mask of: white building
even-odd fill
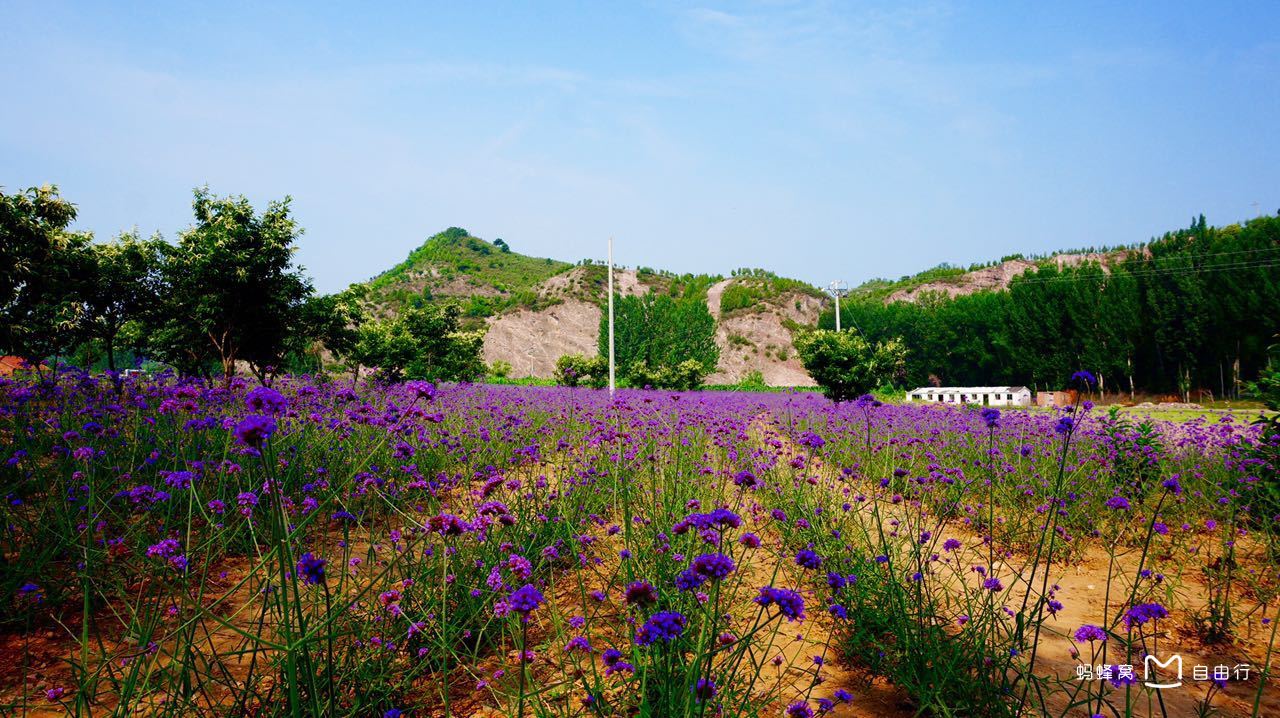
[[[909,392],[907,396],[909,401],[927,403],[970,404],[989,406],[1032,406],[1032,392],[1023,386],[997,386],[995,387],[922,387]]]

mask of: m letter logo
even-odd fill
[[[1180,655],[1175,655],[1162,662],[1152,655],[1147,655],[1144,660],[1144,684],[1148,687],[1159,689],[1176,688],[1181,686],[1182,674],[1182,659]],[[1176,672],[1176,680],[1172,682],[1160,682],[1155,670],[1157,668],[1167,669]]]

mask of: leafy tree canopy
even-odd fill
[[[281,366],[291,332],[300,325],[303,306],[312,291],[310,281],[293,263],[294,244],[303,232],[290,215],[290,198],[273,202],[259,215],[244,196],[214,197],[206,187],[195,190],[193,205],[196,224],[181,234],[178,246],[168,253],[164,274],[168,286],[167,321],[161,327],[159,343],[165,361],[192,369],[212,358],[217,361],[225,378],[231,379],[237,359],[247,361],[261,380],[268,383],[275,370]]]
[[[432,381],[472,381],[485,374],[486,368],[481,358],[484,332],[459,330],[460,310],[455,304],[441,306],[431,305],[406,310],[395,317],[369,321],[359,328],[352,351],[352,358],[360,365],[379,368],[380,378],[389,381],[404,379],[420,379]]]
[[[634,386],[651,386],[663,388],[697,388],[704,378],[715,370],[719,357],[719,348],[715,340],[715,322],[702,295],[682,296],[653,292],[640,296],[615,296],[615,360],[627,381]],[[602,313],[599,345],[601,357],[608,355],[608,317]]]
[[[805,367],[831,400],[838,402],[851,400],[881,386],[902,379],[907,353],[903,343],[897,339],[873,343],[868,341],[857,331],[838,332],[818,329],[805,332],[796,338],[795,345]]]
[[[91,236],[66,230],[76,215],[75,207],[60,196],[56,187],[47,185],[14,194],[0,193],[0,351],[24,357],[38,366],[43,359],[67,352],[78,340],[80,306],[76,301],[84,285],[89,257],[86,250]]]

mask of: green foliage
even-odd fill
[[[674,365],[660,366],[650,365],[643,361],[634,362],[627,367],[626,377],[629,384],[633,387],[670,389],[680,391],[690,391],[700,388],[705,377],[708,373],[702,363],[692,358]]]
[[[352,357],[360,366],[377,367],[381,380],[422,379],[432,381],[472,381],[485,374],[486,368],[481,358],[483,332],[463,331],[459,328],[460,310],[455,304],[440,306],[427,306],[408,309],[393,318],[368,321],[359,328]]]
[[[736,386],[737,390],[757,392],[764,391],[769,391],[770,387],[765,381],[763,374],[760,370],[752,370]]]
[[[1112,467],[1112,475],[1116,490],[1121,494],[1140,501],[1156,483],[1159,477],[1159,465],[1157,457],[1163,453],[1164,446],[1153,422],[1149,418],[1136,423],[1120,412],[1119,406],[1111,406],[1106,418],[1102,420],[1102,441],[1115,458]]]
[[[89,236],[66,231],[76,214],[75,207],[60,196],[56,187],[46,185],[10,195],[0,193],[0,351],[26,358],[38,367],[41,360],[67,352],[79,340],[80,316],[79,296],[84,288],[91,257],[87,249]]]
[[[744,309],[753,308],[787,293],[795,293],[822,298],[822,292],[802,281],[780,277],[770,272],[760,269],[738,269],[731,274],[735,279],[723,291],[720,301],[720,311],[725,314]]]
[[[719,349],[715,339],[715,323],[702,296],[676,296],[652,292],[642,296],[619,296],[615,298],[615,358],[628,382],[634,386],[651,386],[659,388],[696,388],[706,376],[714,371],[719,359]],[[608,355],[608,314],[601,314],[600,355]]]
[[[1254,495],[1254,499],[1249,511],[1251,521],[1267,532],[1274,551],[1276,542],[1280,537],[1280,413],[1267,419],[1255,422],[1262,426],[1262,432],[1258,440],[1249,451],[1249,458],[1256,471],[1259,489]]]
[[[293,371],[315,372],[323,369],[322,354],[326,350],[338,359],[350,358],[359,340],[359,327],[365,321],[366,313],[363,304],[368,289],[360,285],[353,285],[342,292],[330,295],[311,296],[304,303],[300,312],[300,323],[289,337],[286,367]]]
[[[458,293],[446,286],[462,278],[475,290],[466,300],[465,315],[474,319],[490,316],[516,306],[533,308],[539,299],[534,289],[541,282],[573,267],[569,263],[523,255],[512,251],[506,241],[499,239],[491,243],[470,235],[465,229],[452,227],[431,237],[400,263],[368,282],[370,299],[393,310],[408,306],[419,306],[437,301],[435,297]]]
[[[1013,280],[1007,291],[980,291],[963,296],[923,295],[915,302],[884,302],[892,292],[960,274],[956,268],[944,267],[901,284],[865,285],[841,303],[843,327],[856,327],[872,341],[901,337],[912,350],[907,363],[907,383],[921,386],[935,379],[946,385],[1024,384],[1039,389],[1062,388],[1074,372],[1084,367],[1099,377],[1104,391],[1179,392],[1186,400],[1237,396],[1236,366],[1241,383],[1262,375],[1269,363],[1267,348],[1280,314],[1280,284],[1274,280],[1274,259],[1280,248],[1280,217],[1261,217],[1242,224],[1212,229],[1199,217],[1188,229],[1166,235],[1140,248],[1111,254],[1106,267],[1091,261],[1061,268],[1049,261]],[[834,327],[834,315],[828,310],[818,322],[822,328]]]
[[[879,387],[871,392],[875,399],[885,403],[902,404],[907,402],[907,389],[890,384],[887,384]]]
[[[489,366],[488,373],[489,377],[497,379],[504,379],[509,377],[513,369],[512,365],[508,362],[503,360],[496,360]]]
[[[694,274],[690,273],[678,274],[667,271],[658,271],[646,268],[645,271],[637,270],[637,277],[641,283],[650,288],[651,293],[664,294],[672,297],[706,302],[707,293],[711,286],[723,279],[720,275]],[[603,267],[601,267],[601,277],[605,276]]]
[[[146,241],[134,232],[122,234],[110,243],[89,245],[86,281],[79,298],[84,307],[80,316],[82,335],[99,343],[106,356],[108,370],[116,370],[116,350],[122,333],[131,339],[135,352],[140,352],[144,333],[143,322],[153,319],[164,291],[161,261],[168,247],[158,235]]]
[[[875,279],[867,281],[853,290],[851,297],[883,301],[891,294],[901,291],[909,291],[925,284],[941,282],[957,282],[969,270],[944,262],[932,268],[916,274],[902,277],[895,281],[887,279]]]
[[[1263,402],[1267,408],[1274,410],[1280,410],[1280,344],[1270,346],[1268,364],[1260,370],[1258,380],[1247,385],[1248,393]]]
[[[905,346],[897,339],[874,343],[870,342],[859,333],[852,331],[838,332],[818,329],[803,333],[795,339],[796,348],[806,369],[832,401],[839,402],[851,400],[883,385],[901,379],[907,354]]]
[[[721,312],[726,314],[733,311],[754,306],[764,299],[763,292],[759,286],[735,283],[728,286],[721,295],[720,308]]]
[[[193,205],[196,224],[181,235],[178,246],[167,249],[162,272],[166,287],[151,346],[159,358],[190,373],[206,371],[209,361],[216,361],[226,382],[234,375],[236,360],[246,361],[265,384],[282,365],[293,333],[301,324],[303,307],[312,290],[310,282],[293,263],[294,244],[302,231],[290,215],[290,198],[273,202],[259,215],[244,196],[214,197],[206,187],[195,190]]]
[[[589,386],[595,388],[602,388],[608,384],[608,361],[603,357],[599,356],[589,357],[581,355],[563,355],[557,359],[555,370],[556,383],[562,386]]]

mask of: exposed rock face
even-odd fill
[[[564,354],[596,355],[598,347],[599,327],[602,311],[596,303],[582,297],[603,296],[604,291],[593,286],[585,268],[580,267],[543,281],[537,289],[540,296],[559,299],[560,303],[538,311],[519,309],[489,319],[483,349],[483,358],[486,363],[502,360],[512,364],[512,377],[530,377],[549,378],[553,376],[556,362]],[[624,295],[642,295],[650,289],[640,282],[635,271],[619,269],[614,272],[615,290]]]
[[[557,359],[564,354],[593,355],[597,352],[601,311],[597,303],[582,298],[599,294],[581,267],[544,281],[537,289],[540,295],[562,301],[539,311],[519,309],[490,319],[482,356],[488,364],[501,359],[512,364],[512,377],[552,377]],[[709,309],[718,322],[717,339],[722,354],[716,371],[707,381],[719,384],[739,383],[753,371],[760,371],[768,384],[779,386],[810,386],[814,384],[796,355],[787,321],[814,326],[822,301],[807,295],[787,293],[753,307],[721,317],[720,300],[724,290],[735,280],[729,279],[714,284],[708,291]],[[615,288],[624,295],[640,295],[650,291],[633,270],[615,271]]]
[[[589,277],[589,270],[584,267],[578,267],[569,271],[552,277],[538,285],[537,290],[540,296],[553,297],[575,296],[581,299],[585,296],[603,298],[606,292],[603,280],[598,288],[593,285],[595,281]],[[649,288],[639,280],[636,271],[627,269],[615,269],[614,275],[615,291],[624,296],[641,295],[649,293]]]
[[[715,284],[708,292],[709,309],[717,319],[717,342],[721,352],[717,370],[707,381],[713,384],[731,384],[740,382],[754,371],[760,371],[766,384],[774,386],[811,386],[815,383],[804,368],[793,346],[791,330],[787,326],[787,321],[809,326],[815,325],[823,303],[815,297],[789,292],[745,310],[738,310],[722,316],[720,310],[720,297],[732,279]]]
[[[1014,259],[943,280],[928,282],[912,288],[898,291],[889,295],[885,303],[898,301],[915,302],[924,294],[939,293],[952,297],[967,295],[983,290],[1007,289],[1014,278],[1028,270],[1036,268],[1041,262],[1022,259]],[[1125,252],[1110,253],[1057,254],[1049,260],[1060,268],[1076,266],[1088,261],[1100,263],[1106,273],[1110,263],[1123,260]]]
[[[937,281],[925,283],[913,288],[895,292],[888,297],[888,302],[903,301],[915,303],[922,295],[936,293],[945,294],[950,297],[962,296],[983,290],[1007,288],[1012,279],[1026,271],[1035,267],[1036,263],[1025,260],[1010,260],[996,265],[957,276],[950,281]]]
[[[486,363],[502,360],[512,364],[512,377],[553,377],[556,360],[564,354],[596,355],[601,311],[596,305],[576,299],[569,299],[541,311],[518,310],[491,319],[484,341],[483,356]]]

